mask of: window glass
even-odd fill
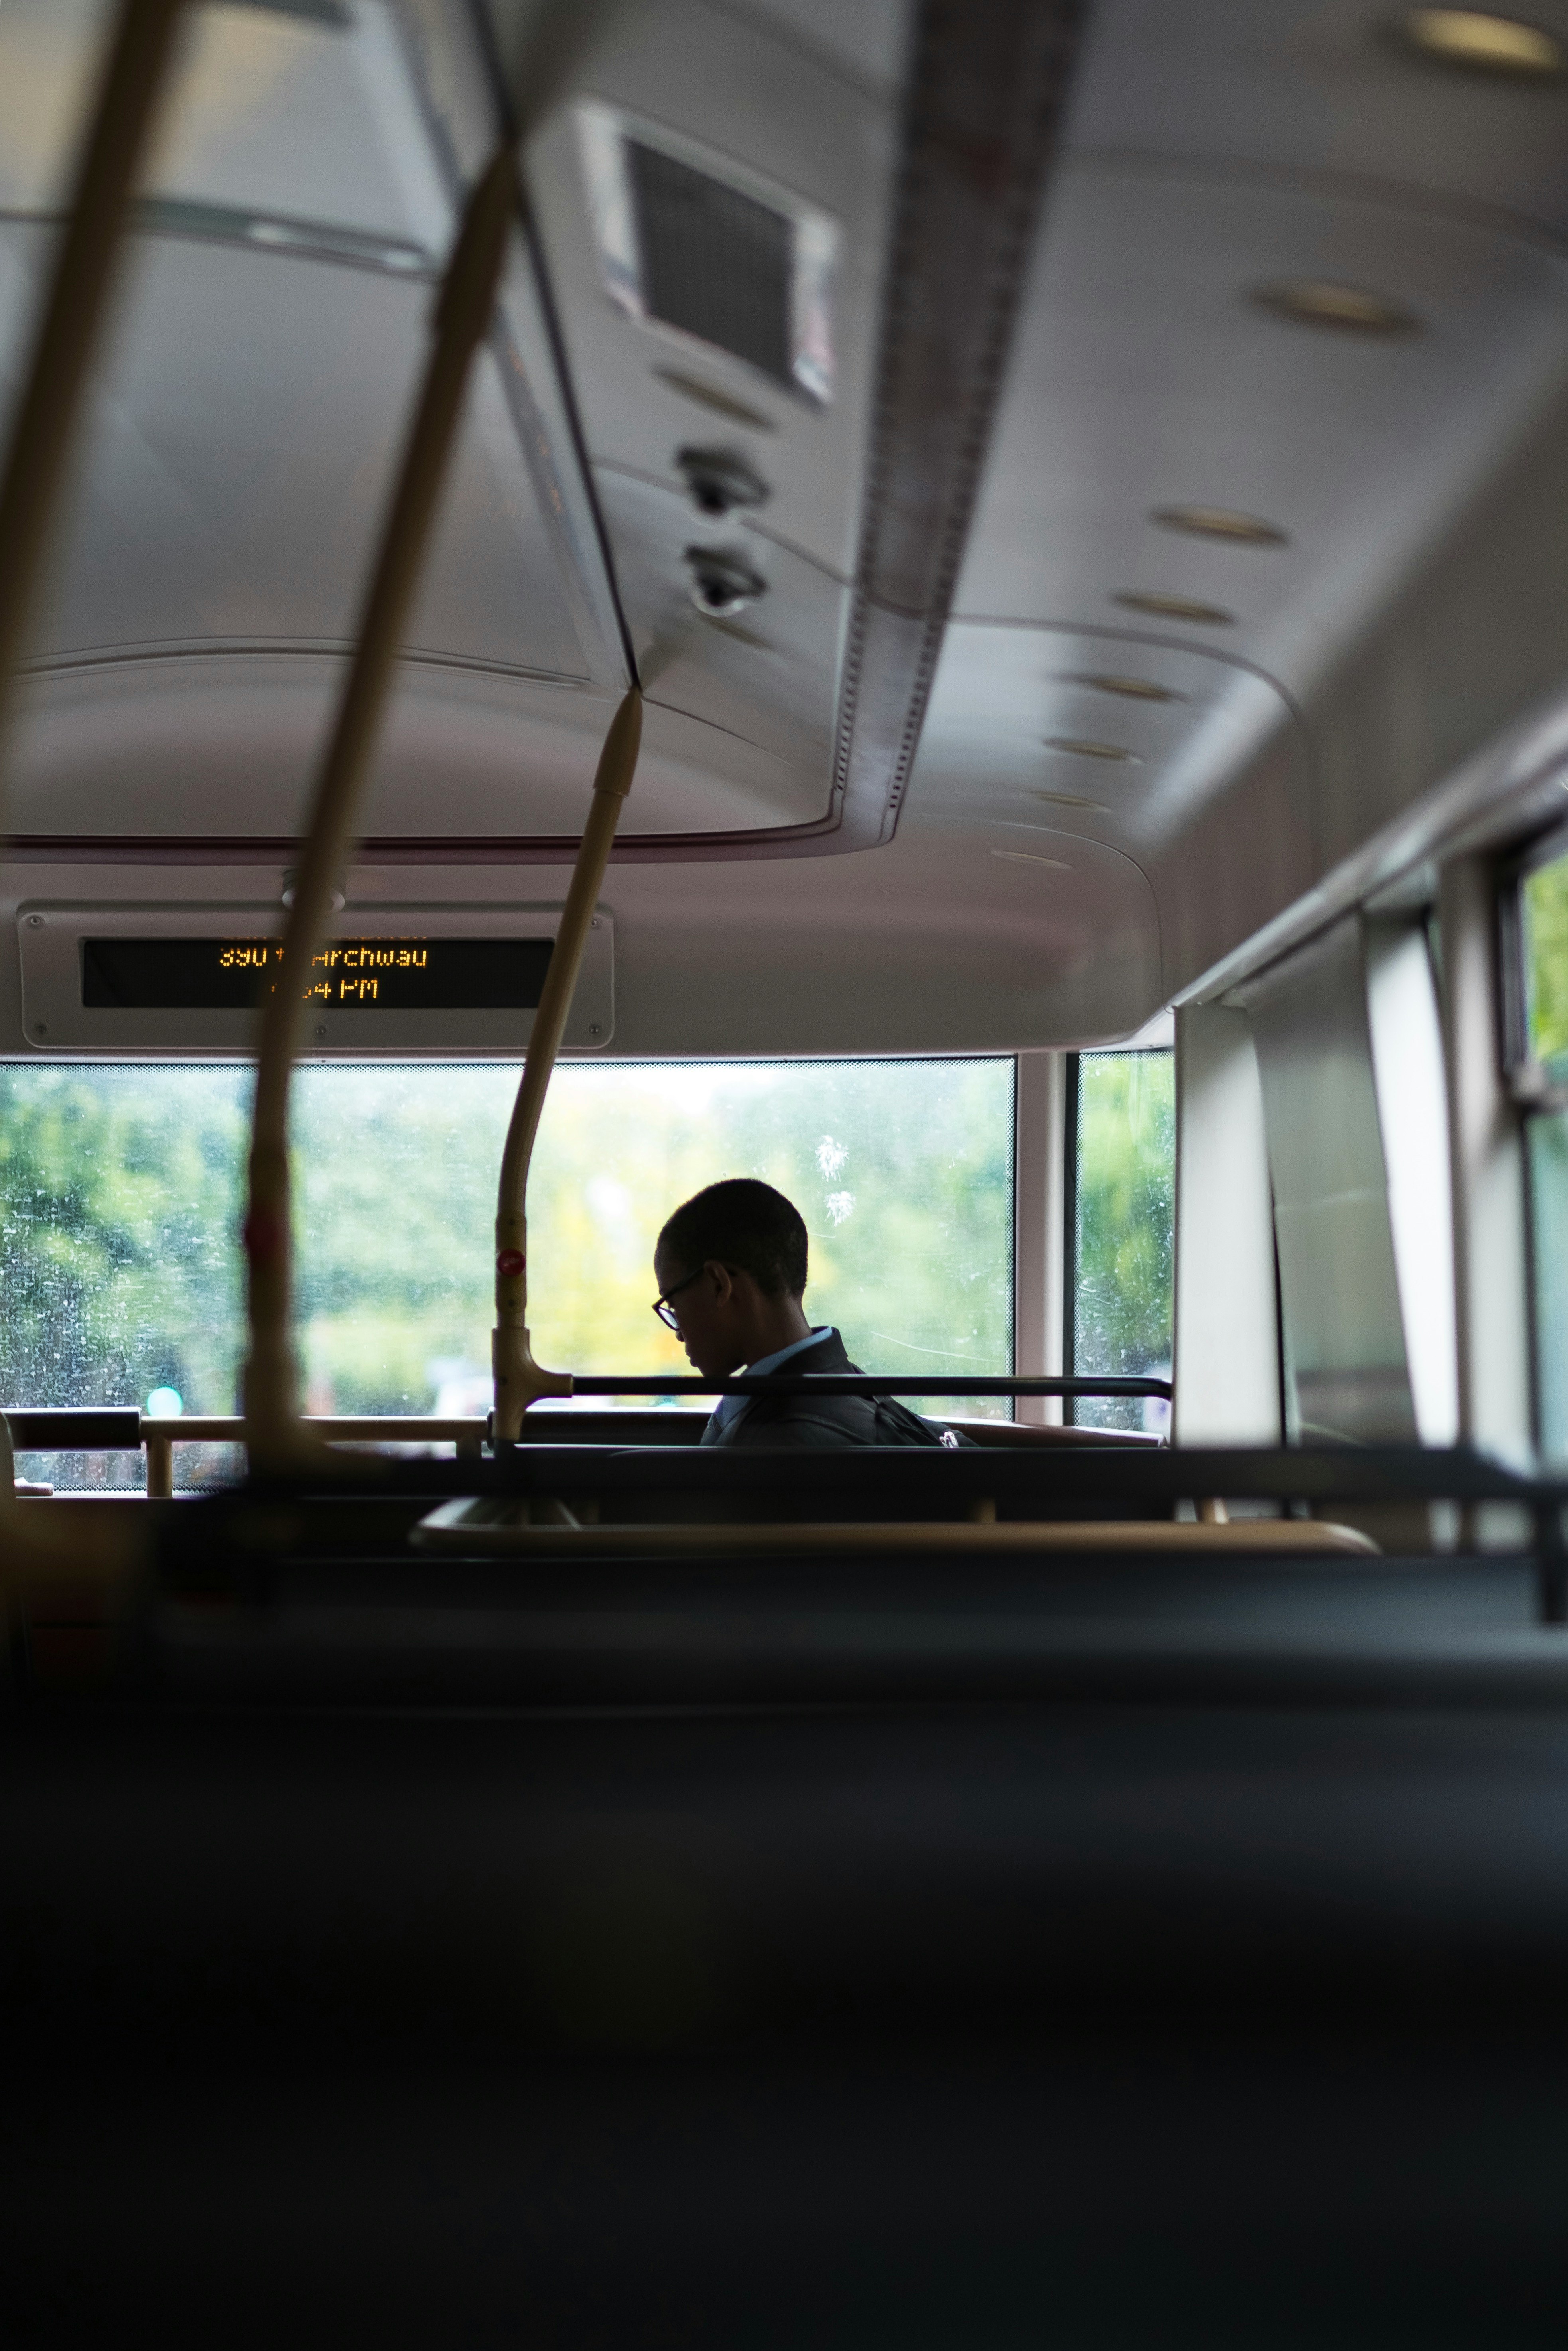
[[[1533,1106],[1533,1086],[1525,1125],[1530,1212],[1536,1402],[1539,1443],[1544,1455],[1560,1461],[1568,1458],[1568,1113]],[[1523,1058],[1559,1087],[1568,1082],[1568,855],[1526,871],[1519,885],[1519,946],[1518,1001],[1522,1008]]]
[[[1072,1370],[1169,1377],[1172,1356],[1175,1113],[1173,1054],[1164,1051],[1084,1053],[1079,1057]],[[1165,1399],[1079,1399],[1071,1416],[1081,1426],[1166,1431],[1170,1410]]]
[[[805,1215],[812,1247],[808,1312],[841,1327],[852,1358],[870,1370],[1005,1372],[1011,1368],[1013,1061],[993,1059],[800,1063],[563,1064],[552,1081],[530,1185],[531,1328],[538,1359],[566,1370],[688,1373],[679,1342],[650,1313],[653,1237],[674,1206],[721,1175],[758,1175],[789,1193]],[[251,1082],[248,1067],[27,1064],[0,1069],[0,1197],[8,1311],[0,1328],[0,1395],[14,1404],[139,1404],[172,1390],[187,1412],[233,1412],[243,1339],[242,1268],[236,1244]],[[495,1179],[518,1074],[516,1065],[306,1065],[294,1097],[298,1339],[309,1411],[479,1413],[488,1409]],[[58,1482],[137,1482],[136,1458],[67,1460],[30,1456],[25,1472]],[[187,1483],[202,1458],[182,1447],[176,1474]]]
[[[1568,1113],[1535,1115],[1525,1123],[1531,1217],[1531,1244],[1539,1436],[1542,1454],[1560,1461],[1568,1458]]]
[[[1568,1078],[1568,856],[1545,864],[1526,874],[1520,887],[1526,1059],[1550,1070],[1558,1077]]]

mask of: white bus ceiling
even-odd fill
[[[363,931],[378,908],[559,904],[605,724],[634,666],[647,692],[645,750],[603,896],[615,931],[615,1050],[637,1055],[988,1050],[1124,1039],[1168,1002],[1209,993],[1469,825],[1518,823],[1568,732],[1568,78],[1466,71],[1416,53],[1386,6],[1347,0],[1103,0],[1090,11],[1038,230],[1021,250],[1017,306],[917,752],[874,842],[836,815],[853,581],[877,518],[876,399],[904,131],[905,11],[893,0],[632,0],[567,11],[547,76],[524,96],[533,245],[518,233],[385,738],[343,919]],[[493,37],[456,0],[297,0],[199,9],[136,228],[47,609],[9,753],[0,1050],[26,1052],[13,915],[21,904],[207,906],[275,919],[419,361],[432,286],[532,12],[499,7]],[[829,305],[830,399],[612,299],[585,162],[584,111],[837,235]],[[0,368],[13,394],[105,11],[89,0],[6,0],[0,48]],[[677,457],[694,448],[742,463],[760,502],[702,513]],[[727,613],[699,611],[704,560],[716,550],[761,590]],[[1550,0],[1531,19],[1568,44],[1568,5]]]

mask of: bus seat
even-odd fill
[[[562,1506],[507,1496],[451,1501],[427,1515],[410,1532],[412,1544],[423,1550],[471,1555],[502,1553],[600,1560],[653,1555],[738,1556],[1016,1554],[1105,1552],[1354,1553],[1378,1556],[1379,1545],[1359,1530],[1330,1522],[1302,1520],[1089,1520],[846,1521],[732,1523],[580,1523]]]

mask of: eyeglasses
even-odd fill
[[[669,1329],[679,1333],[678,1321],[671,1307],[671,1301],[683,1290],[698,1280],[706,1268],[699,1266],[696,1270],[654,1301],[652,1310]]]

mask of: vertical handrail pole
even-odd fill
[[[0,478],[0,752],[78,433],[93,359],[109,307],[126,216],[139,177],[172,53],[182,0],[125,0],[109,46],[48,289],[45,298]],[[8,1576],[63,1550],[65,1534],[46,1519],[25,1523],[15,1496],[15,1461],[8,1424],[0,1421],[0,1604],[8,1611],[0,1625],[0,1649],[9,1637]],[[108,1564],[131,1552],[123,1530],[106,1521],[100,1530],[71,1529],[68,1547],[73,1560]],[[0,811],[5,770],[0,761]]]
[[[246,1229],[250,1348],[245,1380],[246,1441],[253,1465],[285,1467],[314,1447],[298,1416],[289,1327],[291,1257],[287,1114],[290,1077],[313,964],[328,924],[334,878],[349,849],[457,429],[472,359],[488,331],[518,184],[510,147],[497,155],[474,187],[441,291],[424,377],[364,603],[354,652],[319,776],[283,946],[280,973],[261,1018]]]
[[[0,483],[0,728],[10,704],[73,448],[93,357],[110,299],[125,216],[135,188],[171,56],[182,0],[125,0],[109,49],[47,297],[44,304]]]
[[[530,1035],[522,1079],[503,1152],[496,1228],[496,1324],[492,1346],[495,1385],[495,1437],[516,1442],[528,1407],[539,1396],[570,1395],[571,1375],[548,1373],[533,1362],[527,1322],[527,1184],[538,1127],[579,974],[583,950],[622,808],[634,777],[642,734],[643,695],[634,686],[623,698],[612,722],[599,761],[590,810]]]
[[[143,1439],[145,1454],[145,1489],[148,1499],[172,1499],[173,1494],[173,1439],[166,1435],[146,1433]]]

